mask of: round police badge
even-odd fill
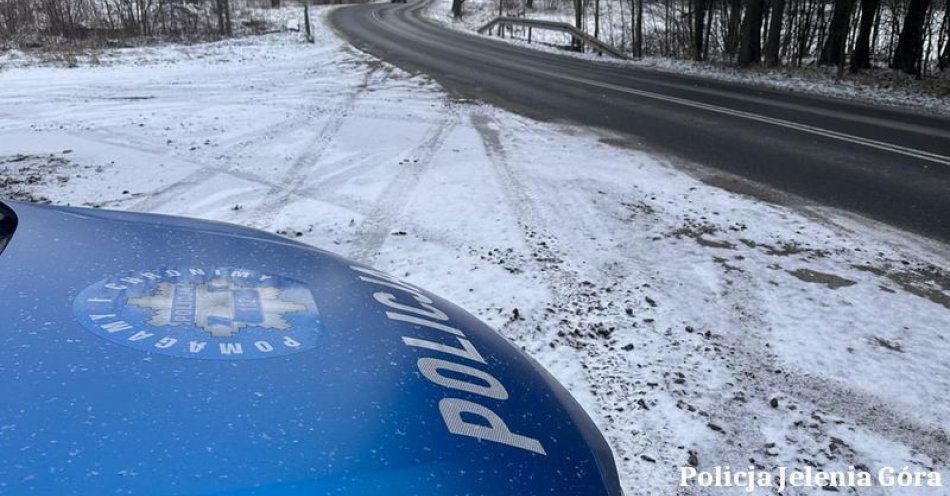
[[[288,355],[313,348],[323,329],[317,308],[310,291],[304,284],[293,279],[244,269],[226,268],[178,268],[133,272],[100,281],[81,291],[74,301],[74,312],[85,328],[106,339],[131,348],[179,357],[206,359],[249,359]]]

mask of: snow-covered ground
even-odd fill
[[[556,48],[570,45],[570,36],[559,32],[532,30],[532,43],[527,43],[527,33],[517,27],[513,37],[498,38],[510,43],[567,56],[594,59],[599,61],[775,89],[843,98],[942,114],[950,114],[950,71],[932,78],[926,83],[933,88],[944,87],[943,91],[923,91],[924,82],[914,80],[911,76],[885,69],[875,69],[856,76],[849,73],[842,79],[837,78],[837,69],[832,67],[793,67],[769,68],[759,67],[743,69],[732,65],[652,56],[628,60],[619,60],[593,53],[578,53]],[[498,15],[498,0],[464,0],[464,15],[456,20],[451,13],[452,0],[432,0],[426,10],[427,16],[445,26],[472,33]],[[606,2],[600,39],[629,53],[628,39],[617,35],[630,28],[624,24],[630,15],[615,8],[612,2]],[[524,12],[526,18],[574,23],[573,12],[568,9],[538,9]],[[651,12],[647,9],[644,24],[650,29],[662,24],[661,14]],[[592,19],[587,19],[586,32],[593,34]],[[505,14],[520,15],[520,10]]]
[[[237,223],[278,232],[373,265],[449,298],[490,323],[544,364],[573,392],[602,428],[614,448],[628,496],[703,492],[676,487],[679,466],[692,462],[704,470],[716,465],[842,469],[852,465],[876,470],[885,465],[947,472],[950,455],[950,250],[945,246],[829,209],[779,206],[709,185],[723,179],[684,171],[664,158],[610,144],[611,138],[570,126],[537,122],[476,102],[452,100],[427,78],[408,74],[351,49],[317,18],[315,45],[302,43],[294,32],[182,48],[171,46],[112,55],[108,64],[75,68],[21,67],[0,71],[0,195],[58,203],[176,214]],[[946,490],[884,489],[859,489],[859,494],[946,494]],[[792,494],[824,494],[815,489]]]

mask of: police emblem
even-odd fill
[[[323,328],[316,305],[309,289],[301,282],[288,278],[245,269],[225,268],[182,268],[133,272],[100,281],[83,290],[74,300],[74,309],[77,319],[90,331],[113,342],[141,350],[181,357],[205,359],[242,359],[271,357],[300,352],[313,348]]]

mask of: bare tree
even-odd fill
[[[638,57],[643,57],[643,0],[632,0],[632,2],[636,3],[636,21],[633,35],[634,55]]]
[[[922,54],[925,18],[930,5],[930,0],[910,0],[895,53],[890,66],[909,74],[921,75],[920,59]]]
[[[705,52],[704,48],[705,36],[704,32],[707,7],[707,0],[692,0],[693,30],[692,29],[693,41],[692,48],[694,60],[701,61],[704,59]]]
[[[574,0],[575,25],[578,29],[583,31],[584,27],[583,25],[584,15],[584,4],[583,0]],[[581,49],[581,40],[576,37],[572,37],[572,46],[576,49]]]
[[[834,6],[831,22],[828,28],[828,34],[819,58],[818,63],[824,65],[837,65],[841,63],[845,45],[850,27],[850,20],[855,0],[836,0]]]
[[[854,50],[851,59],[851,70],[856,72],[862,69],[866,69],[871,67],[870,57],[871,51],[871,35],[874,24],[877,17],[880,4],[880,0],[861,0],[861,13],[860,24]]]
[[[594,37],[599,39],[600,33],[600,0],[594,0]]]
[[[942,48],[938,57],[938,68],[941,70],[945,70],[950,67],[950,0],[945,0],[945,12],[942,27],[943,26],[941,40]]]
[[[766,65],[771,66],[777,66],[780,62],[779,54],[782,38],[782,30],[786,0],[772,0],[770,22],[767,41],[765,46],[764,57]]]
[[[764,0],[747,0],[746,13],[742,23],[739,50],[737,62],[741,66],[746,66],[758,63],[761,58],[761,35],[763,19],[764,5]]]
[[[739,37],[741,18],[742,0],[724,0],[728,8],[728,12],[727,29],[725,37],[725,54],[730,55],[735,54],[739,44]]]

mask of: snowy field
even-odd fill
[[[314,45],[302,43],[295,32],[202,45],[114,52],[103,65],[73,68],[21,67],[0,71],[0,196],[64,204],[175,214],[242,224],[275,232],[363,261],[447,297],[493,325],[545,365],[572,391],[605,432],[614,449],[627,495],[692,494],[676,486],[679,465],[844,469],[854,465],[875,471],[883,465],[950,472],[950,249],[843,213],[817,208],[779,206],[709,185],[729,180],[701,171],[690,172],[666,159],[610,144],[616,140],[566,125],[539,123],[475,102],[453,100],[425,77],[413,76],[351,49],[324,26],[318,13]],[[859,494],[947,494],[946,490],[871,488]],[[784,494],[825,494],[817,489]]]
[[[925,91],[915,86],[910,77],[885,69],[866,71],[860,76],[849,75],[844,79],[839,79],[835,67],[791,67],[769,68],[759,67],[744,69],[727,64],[702,62],[647,55],[641,59],[619,60],[593,53],[576,53],[559,48],[570,44],[570,36],[560,32],[532,30],[532,43],[527,43],[527,33],[517,26],[513,35],[498,39],[523,46],[568,56],[577,57],[665,72],[681,74],[788,91],[842,98],[947,115],[950,111],[950,94],[946,91]],[[467,0],[463,3],[464,15],[461,19],[454,19],[451,13],[452,0],[432,0],[426,12],[431,19],[447,27],[473,33],[498,15],[498,0]],[[629,13],[614,9],[613,2],[605,2],[601,39],[629,54],[629,40],[616,34],[629,30]],[[574,23],[574,13],[571,9],[526,11],[526,18]],[[653,12],[646,5],[644,29],[656,31],[663,22],[661,12]],[[950,71],[930,81],[932,87],[950,87]],[[593,34],[592,19],[587,18],[585,32]],[[513,11],[506,15],[519,16],[520,12]]]

